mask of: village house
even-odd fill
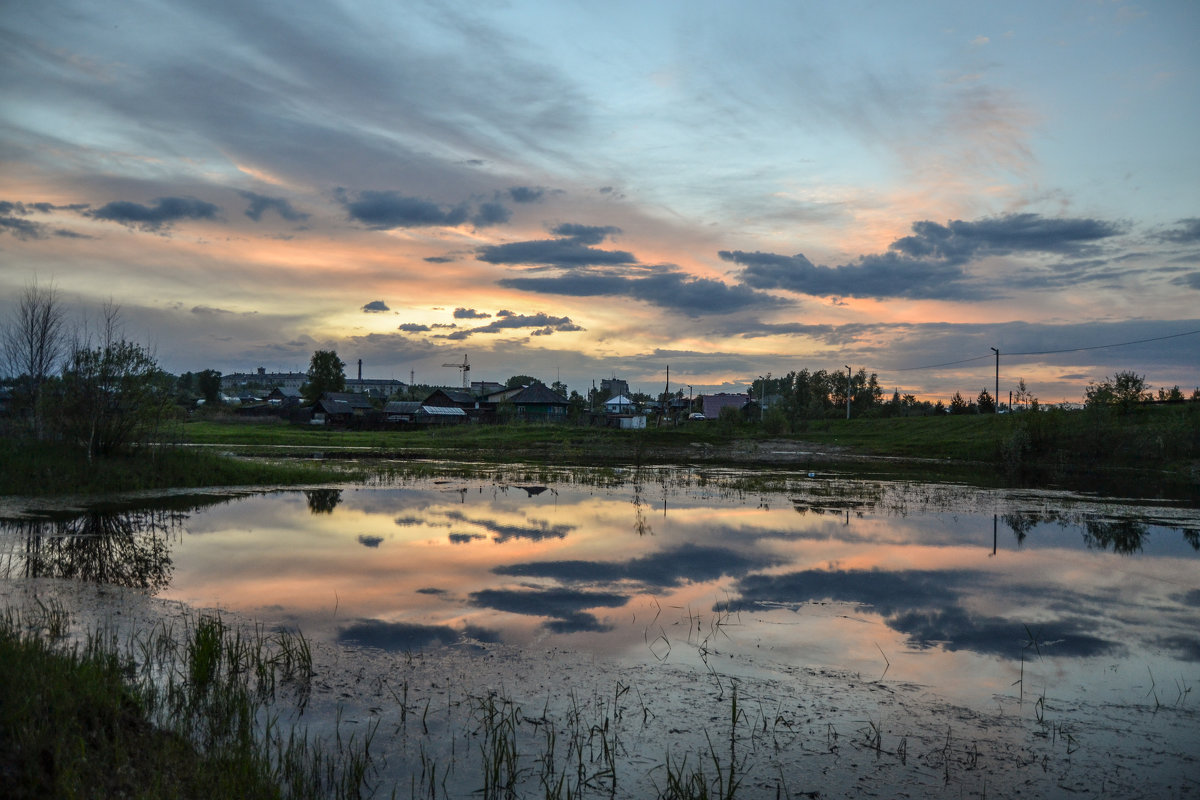
[[[567,419],[569,407],[569,400],[539,382],[526,387],[507,400],[514,408],[517,419],[529,421],[561,422]]]
[[[362,394],[352,393],[326,392],[313,404],[311,424],[346,424],[355,419],[362,419],[374,415],[375,409],[367,396]]]
[[[636,404],[629,398],[622,394],[605,401],[604,406],[606,413],[613,414],[628,414],[636,411]]]

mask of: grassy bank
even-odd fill
[[[755,450],[738,444],[770,440],[823,445],[832,452],[992,464],[1013,473],[1048,466],[1096,466],[1185,469],[1200,456],[1200,404],[1190,403],[1174,406],[1146,406],[1122,415],[1104,408],[1084,411],[1051,410],[1011,414],[814,420],[798,422],[790,429],[768,431],[758,424],[711,421],[637,431],[538,425],[458,426],[416,431],[342,431],[280,423],[196,421],[181,427],[184,442],[238,446],[246,452],[270,453],[273,448],[334,452],[345,450],[397,456],[468,457],[489,461],[526,460],[560,464],[653,463],[701,460],[736,463],[755,460]]]
[[[235,631],[214,617],[199,617],[179,636],[165,626],[136,635],[123,645],[102,630],[90,632],[83,644],[65,645],[70,622],[61,608],[43,606],[41,613],[26,619],[9,609],[0,620],[0,756],[0,778],[10,798],[62,798],[358,797],[365,781],[370,741],[350,741],[335,751],[320,747],[303,736],[278,731],[265,709],[284,695],[303,703],[313,673],[306,641],[296,634]]]
[[[167,488],[188,488],[231,485],[293,485],[344,479],[354,476],[325,464],[299,461],[281,462],[234,459],[208,449],[181,447],[148,448],[130,454],[100,458],[90,461],[79,450],[52,443],[7,438],[0,440],[0,493],[17,495],[92,494]]]
[[[1178,405],[1139,407],[1124,415],[1104,408],[1081,411],[1051,410],[1013,414],[799,421],[790,430],[766,429],[759,424],[710,421],[629,431],[560,425],[468,425],[409,431],[361,431],[289,424],[276,420],[194,420],[177,426],[164,446],[89,463],[82,455],[64,447],[0,438],[0,493],[38,495],[233,485],[290,485],[353,479],[365,473],[366,468],[305,459],[315,456],[351,458],[426,459],[496,463],[522,462],[561,466],[634,466],[646,464],[785,465],[806,469],[811,463],[850,462],[876,456],[909,461],[923,468],[991,476],[1017,482],[1065,478],[1087,482],[1101,476],[1126,478],[1131,470],[1158,482],[1196,485],[1200,470],[1200,403]],[[222,455],[222,450],[261,458],[235,459]]]

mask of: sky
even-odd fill
[[[529,375],[586,393],[593,380],[616,376],[649,393],[686,387],[695,392],[741,391],[754,377],[806,369],[873,371],[884,388],[933,400],[994,390],[997,348],[1001,398],[1022,379],[1043,402],[1080,401],[1088,383],[1131,369],[1155,387],[1200,387],[1200,4],[1193,2],[842,2],[240,2],[242,0],[6,3],[0,16],[0,321],[26,286],[54,286],[81,327],[109,300],[119,303],[127,337],[149,344],[168,371],[304,371],[314,350],[335,349],[353,377],[362,358],[364,376],[455,386],[464,355],[475,381]]]

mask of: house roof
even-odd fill
[[[423,406],[419,407],[421,415],[440,416],[450,416],[465,417],[466,413],[464,409],[458,407],[436,406]]]
[[[521,386],[512,388],[503,388],[485,395],[483,399],[487,402],[496,403],[505,401],[510,399],[523,391],[526,387]]]
[[[444,396],[451,402],[463,406],[474,406],[477,398],[469,392],[460,390],[448,389],[443,389],[434,390],[423,402],[428,404],[429,400],[440,394]]]
[[[525,388],[510,399],[512,403],[520,405],[529,405],[533,404],[546,405],[569,405],[568,400],[564,397],[543,384],[534,384]]]
[[[635,404],[631,399],[623,395],[608,399],[604,403],[605,406],[614,405],[620,405],[622,406],[627,405],[631,406]]]
[[[274,395],[278,395],[287,398],[301,398],[302,394],[298,389],[287,387],[277,387],[269,394]]]
[[[322,400],[328,399],[337,402],[346,403],[351,409],[370,409],[374,407],[366,395],[357,393],[331,392],[327,392],[322,395]]]
[[[348,415],[353,413],[353,408],[349,403],[335,399],[327,394],[318,400],[314,407],[318,407],[328,414],[333,414],[337,415],[342,414]]]
[[[417,401],[388,401],[384,407],[384,412],[388,414],[414,414],[420,409],[421,403]]]

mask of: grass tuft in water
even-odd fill
[[[275,798],[358,797],[363,793],[372,771],[370,749],[374,726],[364,736],[331,745],[310,740],[305,732],[281,729],[271,705],[279,685],[291,686],[297,698],[306,698],[306,683],[312,676],[311,655],[302,636],[239,630],[207,615],[188,625],[180,637],[165,623],[122,644],[114,633],[101,627],[68,644],[68,621],[61,607],[51,602],[27,618],[8,608],[0,621],[0,748],[0,773],[10,798],[61,797],[234,797]]]

